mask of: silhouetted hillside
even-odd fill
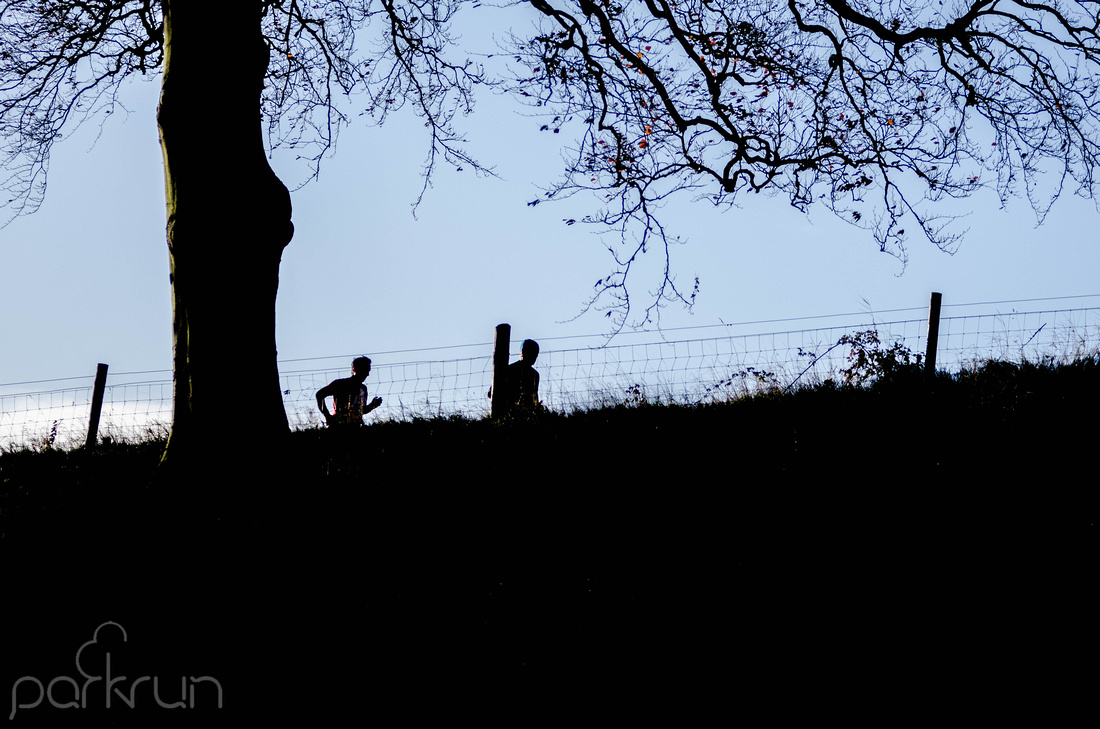
[[[699,407],[643,404],[501,423],[448,419],[380,423],[351,432],[309,431],[294,434],[275,464],[250,464],[226,482],[220,462],[204,464],[195,483],[171,486],[154,478],[160,444],[111,444],[90,452],[20,452],[1,455],[7,696],[19,676],[76,676],[73,655],[106,620],[125,627],[129,639],[113,654],[130,676],[163,675],[162,696],[180,696],[180,677],[214,676],[224,686],[224,707],[217,711],[199,684],[197,709],[161,709],[149,689],[133,710],[106,709],[94,690],[87,709],[24,708],[18,722],[80,725],[89,718],[192,725],[274,718],[309,720],[470,717],[484,723],[527,724],[533,717],[676,718],[680,723],[737,706],[784,707],[783,716],[939,699],[1032,674],[1035,664],[1054,665],[1064,644],[1080,644],[1095,551],[1094,414],[1100,401],[1100,372],[1095,359],[1060,367],[990,364],[978,371],[927,382],[915,371],[898,372],[864,389],[831,385]],[[22,683],[28,704],[34,684]]]

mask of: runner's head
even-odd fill
[[[371,368],[371,360],[364,356],[355,358],[352,363],[352,372],[353,376],[359,376],[364,377],[368,376]]]

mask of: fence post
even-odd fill
[[[496,334],[494,343],[490,417],[496,419],[504,416],[507,412],[509,404],[507,374],[509,353],[510,325],[505,322],[496,326]]]
[[[941,303],[942,294],[938,292],[932,292],[930,300],[928,322],[927,345],[925,359],[925,374],[932,377],[935,373]]]
[[[100,418],[103,399],[108,368],[108,364],[98,363],[97,370],[93,393],[88,431],[85,446],[89,448],[96,444],[97,434]]]

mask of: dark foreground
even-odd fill
[[[710,410],[626,409],[505,426],[444,421],[370,427],[353,434],[299,433],[276,468],[236,471],[215,463],[183,489],[148,480],[156,448],[38,460],[0,459],[5,484],[3,690],[14,725],[234,726],[277,718],[305,724],[458,722],[516,726],[543,721],[696,723],[760,718],[771,724],[830,718],[870,725],[953,715],[1036,709],[1048,720],[1069,708],[1090,680],[1086,671],[1065,670],[1073,656],[1095,655],[1095,467],[1089,460],[1097,435],[1080,397],[993,410],[955,401],[934,408],[921,396],[819,394]],[[12,494],[33,483],[46,504]],[[1059,701],[1039,690],[1056,676]]]

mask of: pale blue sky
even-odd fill
[[[471,152],[486,165],[495,165],[503,180],[479,178],[441,166],[415,220],[409,210],[419,191],[426,139],[421,123],[407,114],[378,129],[358,123],[345,131],[318,179],[294,194],[295,238],[284,254],[278,308],[278,341],[281,360],[492,341],[494,325],[507,320],[516,339],[606,333],[609,322],[597,311],[570,322],[612,261],[590,228],[561,222],[593,211],[596,201],[578,196],[563,202],[526,206],[561,170],[559,147],[567,137],[538,131],[541,122],[507,98],[486,96],[465,124]],[[1099,217],[1092,203],[1066,196],[1039,229],[1025,200],[1017,200],[1005,211],[990,191],[969,200],[968,237],[952,257],[913,237],[906,272],[862,231],[837,222],[823,209],[807,218],[777,199],[746,198],[743,209],[723,211],[687,200],[667,209],[666,223],[689,242],[675,251],[674,269],[686,288],[697,274],[702,288],[693,313],[671,306],[663,311],[662,326],[675,327],[926,306],[930,291],[942,291],[945,304],[1100,293]],[[101,130],[85,126],[55,148],[45,203],[39,212],[0,229],[0,384],[92,374],[98,361],[117,371],[169,369],[171,310],[164,228],[163,181],[155,118],[157,83],[134,82],[122,94],[132,114],[116,114]],[[646,271],[639,271],[633,286],[639,303],[646,301]],[[277,159],[274,168],[291,184],[293,178]],[[210,159],[210,175],[219,175],[218,159]]]

